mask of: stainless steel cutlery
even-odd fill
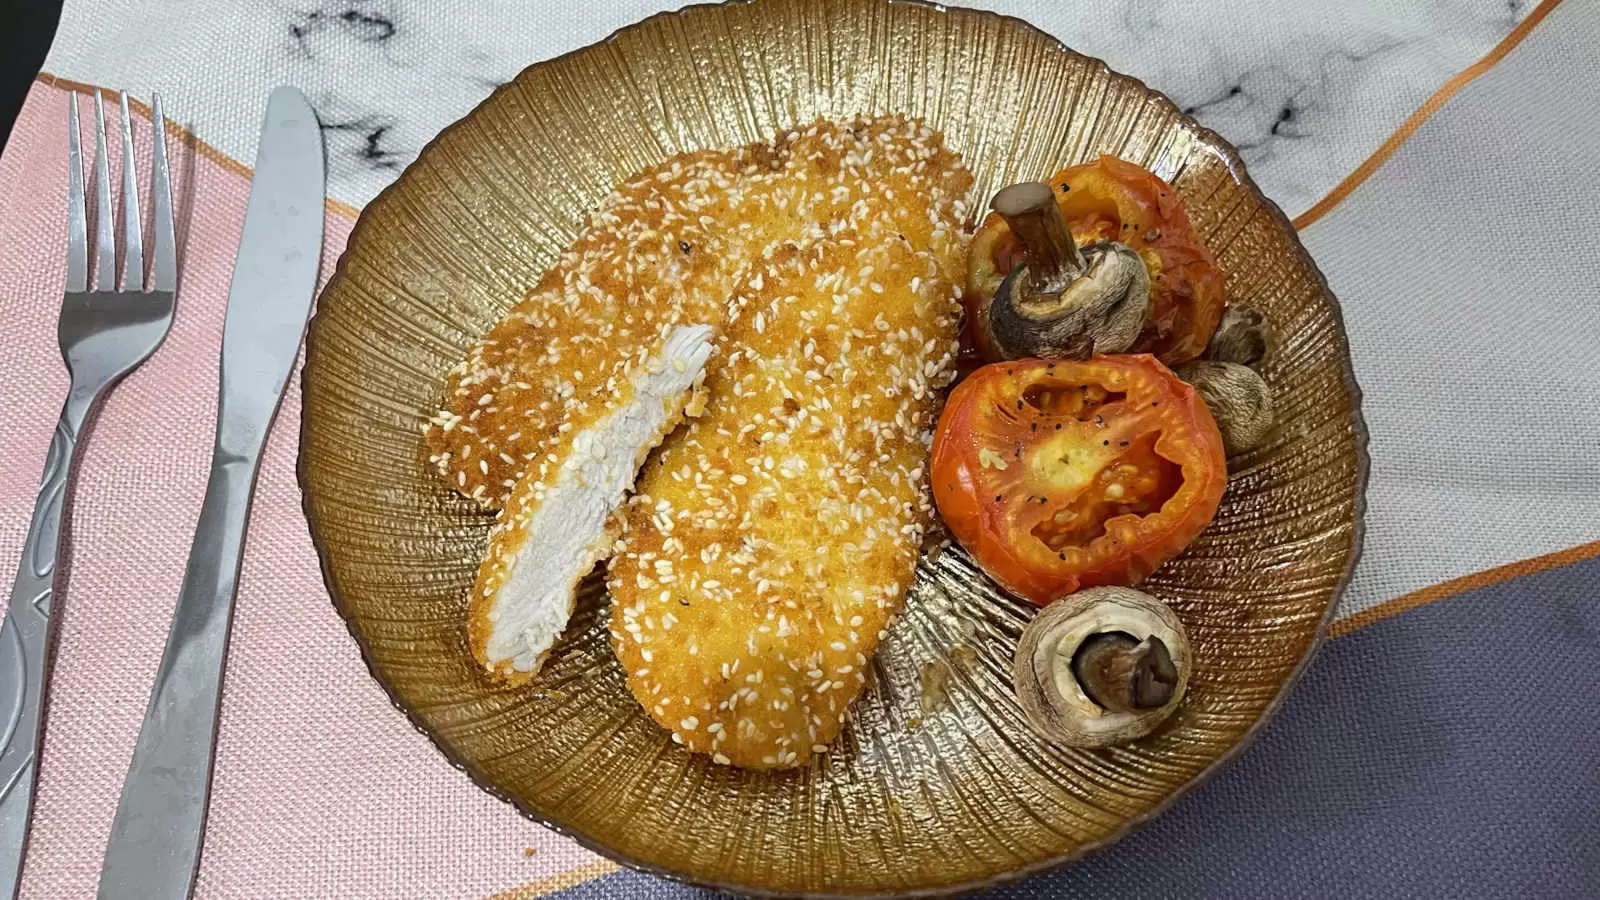
[[[159,96],[151,102],[154,150],[149,197],[154,208],[154,246],[150,284],[146,285],[139,199],[127,97],[121,96],[122,175],[124,206],[122,287],[117,286],[117,248],[103,104],[99,91],[95,93],[95,144],[94,187],[97,221],[92,285],[77,94],[69,94],[67,240],[65,292],[58,322],[59,345],[71,384],[49,448],[40,490],[0,634],[0,890],[13,895],[19,881],[36,777],[51,646],[51,613],[68,480],[92,409],[115,383],[147,359],[163,341],[172,323],[177,274],[171,191],[165,151],[164,125]]]
[[[115,817],[99,884],[100,898],[183,898],[193,891],[208,803],[225,658],[252,492],[267,434],[296,361],[314,297],[324,232],[324,160],[320,129],[313,110],[297,89],[274,90],[268,104],[227,305],[221,364],[221,388],[211,472],[175,614]]]
[[[210,473],[176,610],[116,813],[101,875],[100,898],[186,898],[194,887],[206,816],[227,646],[252,494],[266,438],[296,361],[313,300],[321,257],[324,221],[324,157],[318,120],[303,96],[292,88],[278,88],[269,99],[227,305],[222,351],[219,407]],[[172,324],[178,275],[172,201],[160,100],[153,99],[154,153],[149,198],[154,214],[153,252],[147,285],[140,202],[127,97],[121,103],[123,212],[120,229],[114,214],[103,105],[96,91],[93,189],[96,213],[94,263],[91,267],[77,93],[69,110],[66,280],[58,332],[71,383],[47,456],[45,472],[0,636],[0,896],[13,896],[19,884],[34,792],[50,664],[51,610],[69,476],[90,413],[109,388],[156,351]],[[120,230],[122,279],[118,280]]]

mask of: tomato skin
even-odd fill
[[[1118,240],[1141,254],[1151,275],[1151,308],[1143,332],[1129,352],[1150,353],[1171,366],[1199,357],[1218,326],[1225,305],[1222,272],[1196,234],[1173,188],[1146,169],[1105,154],[1098,160],[1060,170],[1049,180],[1076,241],[1081,245],[1100,239]],[[974,235],[964,300],[969,318],[976,314],[982,300],[993,295],[1003,277],[1022,262],[1021,252],[1003,219],[991,212]]]
[[[986,365],[955,387],[940,418],[932,450],[932,485],[935,501],[950,531],[997,583],[1040,606],[1091,585],[1135,585],[1187,546],[1212,520],[1226,485],[1226,463],[1218,428],[1201,398],[1153,356],[1141,355],[1098,356],[1086,361],[1023,360]],[[1098,405],[1078,401],[1079,390],[1083,397],[1104,396]]]

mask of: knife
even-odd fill
[[[324,159],[320,128],[312,108],[298,90],[280,86],[269,99],[227,305],[221,362],[219,407],[210,476],[169,635],[115,815],[99,884],[99,898],[154,900],[189,897],[196,877],[209,796],[225,657],[251,499],[263,447],[296,360],[314,296],[324,231]]]

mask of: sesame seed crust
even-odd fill
[[[836,737],[848,707],[864,685],[870,656],[908,590],[931,509],[925,475],[939,393],[953,372],[965,255],[960,199],[971,178],[935,132],[899,116],[839,123],[821,122],[778,135],[769,158],[785,187],[769,184],[745,215],[798,214],[789,233],[773,228],[742,245],[743,264],[726,266],[730,287],[717,355],[707,366],[704,413],[673,433],[650,458],[620,521],[621,533],[608,568],[612,641],[636,698],[676,741],[723,764],[769,769],[801,766]]]
[[[500,509],[525,470],[564,457],[567,440],[625,403],[629,381],[656,355],[672,326],[689,323],[720,324],[740,314],[749,292],[764,287],[756,271],[768,251],[785,241],[814,241],[851,211],[869,171],[883,171],[888,145],[872,147],[857,139],[853,157],[790,130],[769,143],[676,155],[626,180],[601,201],[576,239],[522,302],[491,330],[449,375],[441,409],[423,425],[429,457],[447,484],[490,509]]]

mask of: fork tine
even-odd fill
[[[151,178],[152,184],[154,251],[152,262],[154,290],[171,292],[176,290],[177,267],[175,256],[175,241],[170,178],[166,154],[165,120],[159,95],[152,94],[153,157]]]
[[[96,89],[95,94],[96,146],[95,175],[97,200],[96,291],[116,291],[115,249],[110,188],[109,166],[102,93]]]
[[[83,292],[87,290],[88,276],[87,236],[80,127],[77,93],[69,91],[69,123],[68,128],[69,154],[67,207],[68,211],[67,258],[65,290],[69,292]]]
[[[124,90],[119,97],[121,121],[122,166],[124,225],[124,289],[130,291],[144,291],[143,254],[140,205],[137,184],[137,176],[127,95]]]

